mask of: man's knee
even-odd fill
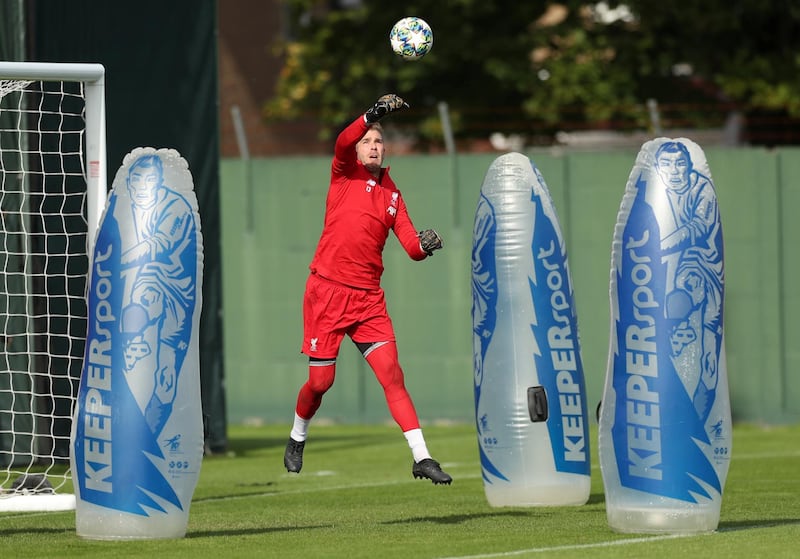
[[[398,359],[397,352],[393,351],[389,348],[378,351],[381,346],[389,344],[379,343],[374,343],[365,354],[365,358],[372,369],[383,388],[388,391],[397,390],[405,390],[404,383],[404,375]]]
[[[316,393],[323,393],[330,389],[333,384],[335,377],[335,359],[327,359],[309,358],[309,374],[308,385],[311,390]]]

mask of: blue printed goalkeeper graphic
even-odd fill
[[[700,370],[700,377],[694,389],[693,403],[703,423],[708,417],[718,381],[717,369],[722,335],[722,298],[724,278],[721,231],[718,207],[712,184],[707,177],[695,170],[689,151],[681,141],[667,141],[660,146],[655,155],[655,168],[663,186],[669,210],[662,215],[661,248],[667,267],[667,290],[665,309],[667,318],[673,322],[670,340],[673,359],[678,370]],[[694,344],[701,349],[696,352],[685,351]],[[697,358],[697,364],[683,362]]]
[[[137,240],[134,245],[122,247],[121,268],[130,281],[130,295],[122,316],[122,330],[127,336],[125,351],[125,369],[128,376],[153,375],[153,390],[144,406],[147,423],[155,434],[160,433],[170,413],[176,392],[177,379],[187,349],[191,325],[196,252],[194,242],[196,231],[191,207],[182,196],[164,184],[163,164],[159,155],[147,154],[138,158],[130,167],[126,183],[130,197],[133,233],[128,238]]]

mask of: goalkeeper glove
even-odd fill
[[[441,238],[435,230],[431,229],[420,231],[418,235],[420,242],[420,247],[428,256],[432,256],[434,251],[442,248],[443,244]]]
[[[409,106],[404,100],[395,94],[387,94],[380,97],[373,106],[366,111],[364,115],[364,119],[367,124],[375,123],[392,111],[408,108]]]

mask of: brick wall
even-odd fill
[[[218,2],[218,38],[221,157],[237,157],[241,155],[236,136],[231,108],[238,106],[242,119],[250,155],[254,157],[272,155],[302,154],[330,154],[331,144],[316,140],[317,128],[314,120],[298,123],[265,123],[262,117],[262,106],[273,94],[283,60],[272,52],[274,41],[280,38],[284,24],[281,17],[281,4],[276,0],[227,0]]]

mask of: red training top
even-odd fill
[[[413,260],[422,260],[427,256],[420,246],[416,230],[409,216],[400,192],[389,175],[388,168],[381,169],[380,178],[376,179],[358,160],[355,146],[369,129],[361,115],[339,134],[336,141],[323,229],[315,254],[309,267],[311,271],[331,280],[354,287],[368,289],[378,289],[384,268],[382,254],[389,231],[393,230],[404,249]]]

